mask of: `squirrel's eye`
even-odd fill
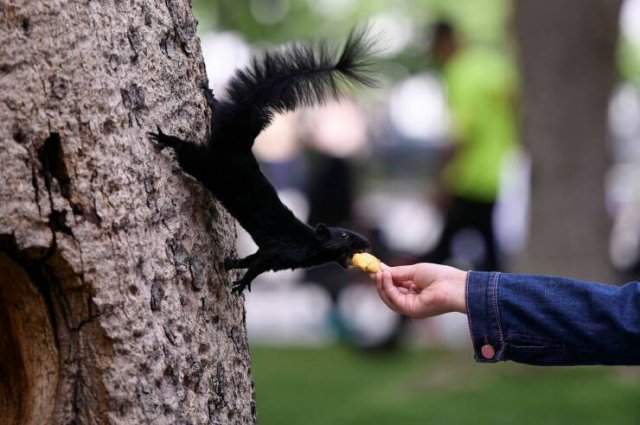
[[[340,238],[346,239],[348,238],[348,234],[343,232],[340,236],[342,237]]]

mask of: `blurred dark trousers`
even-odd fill
[[[482,202],[453,196],[451,200],[450,206],[446,213],[444,228],[438,244],[420,259],[425,262],[442,263],[452,259],[452,242],[458,233],[463,230],[476,230],[481,237],[484,245],[484,254],[481,260],[471,265],[474,270],[487,271],[500,270],[498,247],[496,241],[493,223],[493,213],[495,202]]]

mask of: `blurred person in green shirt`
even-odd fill
[[[515,71],[507,58],[496,51],[486,48],[464,46],[452,24],[441,20],[433,26],[432,54],[441,71],[447,97],[451,121],[451,149],[447,152],[440,180],[440,194],[441,206],[446,208],[444,229],[438,244],[422,260],[440,263],[451,259],[451,242],[461,230],[472,229],[478,232],[483,242],[483,259],[478,263],[468,265],[480,270],[499,270],[499,257],[492,217],[500,185],[502,165],[504,160],[517,144],[515,97],[517,84]]]

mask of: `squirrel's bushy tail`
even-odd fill
[[[332,97],[337,97],[345,84],[357,83],[369,86],[375,86],[375,79],[371,77],[369,67],[373,44],[366,28],[352,30],[339,54],[333,54],[325,43],[315,46],[304,44],[294,44],[282,50],[266,53],[262,56],[254,59],[247,69],[238,71],[229,83],[226,99],[219,102],[213,116],[214,143],[224,140],[234,144],[251,146],[255,137],[269,124],[275,113],[291,111],[300,106],[309,106],[319,104]]]

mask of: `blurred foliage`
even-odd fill
[[[640,87],[640,46],[634,45],[625,40],[621,40],[618,58],[620,73],[620,78],[633,82],[636,86]]]
[[[596,425],[633,424],[640,419],[638,372],[628,368],[583,367],[575,368],[543,368],[507,363],[479,365],[473,362],[470,353],[458,354],[428,351],[404,351],[391,354],[368,355],[334,347],[322,348],[276,348],[254,347],[252,371],[256,382],[258,422],[264,425],[387,424],[474,424],[563,425],[567,424]]]
[[[412,73],[424,69],[428,42],[428,26],[437,18],[447,18],[457,24],[467,36],[475,41],[491,44],[503,44],[505,23],[508,14],[508,0],[459,0],[454,2],[447,0],[397,0],[393,1],[379,0],[194,0],[195,12],[200,22],[200,30],[229,30],[239,32],[253,45],[278,44],[292,40],[325,38],[341,39],[353,26],[393,19],[405,29],[409,29],[411,38],[406,47],[390,58],[403,65]],[[387,41],[384,34],[376,34],[380,39],[380,45],[384,47]],[[267,11],[269,21],[260,18],[260,11]]]
[[[428,27],[435,19],[443,17],[450,19],[460,27],[467,38],[474,42],[503,46],[510,44],[508,33],[511,27],[511,2],[506,0],[331,0],[194,0],[194,9],[200,23],[199,31],[218,30],[238,31],[253,45],[278,44],[292,40],[325,38],[342,39],[352,26],[389,16],[400,17],[408,23],[413,33],[411,42],[400,52],[390,59],[404,66],[411,73],[420,71],[428,65],[425,58],[428,45]],[[622,41],[619,55],[620,76],[640,84],[640,47]],[[257,18],[261,12],[267,14],[268,20]],[[383,33],[380,37],[383,46],[385,42]]]
[[[194,7],[201,24],[201,29],[223,29],[241,32],[251,41],[256,42],[266,41],[278,43],[295,39],[332,35],[341,32],[347,32],[352,26],[365,22],[378,15],[384,14],[401,15],[408,17],[417,28],[425,27],[436,17],[447,17],[455,21],[467,33],[482,41],[498,42],[502,39],[504,24],[508,10],[508,0],[459,0],[455,2],[448,0],[247,0],[194,0]],[[281,18],[272,23],[262,23],[257,21],[255,11],[261,7],[281,8],[287,11]],[[319,3],[329,10],[331,4],[335,4],[337,10],[333,12],[322,12],[322,8],[311,6]]]

